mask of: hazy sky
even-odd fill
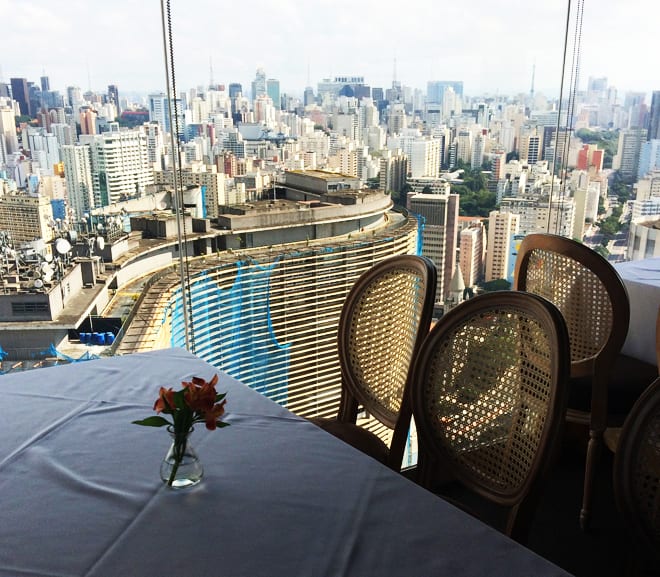
[[[209,84],[211,61],[215,83],[241,82],[247,92],[257,67],[263,67],[268,77],[279,78],[282,91],[300,95],[305,85],[336,75],[363,75],[368,86],[390,87],[394,73],[404,85],[425,89],[427,80],[463,80],[466,95],[528,93],[535,63],[535,90],[550,96],[558,96],[568,0],[454,0],[359,1],[351,0],[262,0],[219,2],[212,0],[171,0],[172,9],[177,90]],[[50,77],[51,89],[63,90],[68,84],[104,92],[111,82],[122,92],[163,90],[165,86],[162,40],[161,7],[160,0],[66,0],[0,0],[3,25],[0,34],[0,80],[23,76],[36,82],[43,73]],[[620,92],[660,90],[660,57],[654,47],[660,19],[660,3],[650,0],[585,0],[582,33],[581,88],[585,88],[588,76],[605,76]],[[571,19],[570,39],[575,30]]]

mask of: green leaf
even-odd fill
[[[216,403],[222,400],[226,397],[226,393],[219,393],[216,395],[215,402]]]
[[[141,426],[160,427],[169,425],[173,424],[164,418],[159,416],[152,416],[141,420],[133,421],[132,424],[143,425]]]
[[[216,427],[220,428],[230,426],[230,423],[228,423],[221,421],[216,421]]]

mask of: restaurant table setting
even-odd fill
[[[616,263],[614,266],[624,283],[628,293],[630,305],[630,320],[628,334],[621,352],[626,355],[633,357],[653,365],[657,364],[656,347],[656,321],[660,304],[660,257]]]
[[[99,576],[231,576],[268,577],[485,575],[534,576],[568,575],[556,566],[261,395],[183,349],[169,349],[2,375],[0,383],[4,411],[0,423],[0,576]],[[204,469],[202,481],[184,490],[167,486],[159,470],[172,441],[164,428],[138,426],[132,422],[151,416],[161,387],[177,389],[194,377],[209,381],[218,373],[217,395],[225,394],[220,420],[228,425],[213,431],[198,421],[190,438]]]

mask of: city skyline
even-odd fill
[[[196,0],[183,6],[172,3],[173,26],[177,88],[181,90],[210,83],[240,82],[247,91],[257,68],[263,67],[268,77],[279,78],[283,92],[299,95],[307,84],[315,87],[320,80],[338,75],[361,75],[369,86],[389,88],[394,77],[404,85],[425,90],[427,81],[448,79],[464,81],[466,95],[529,93],[534,73],[536,92],[558,97],[567,7],[563,2],[522,5],[512,0],[498,0],[494,3],[476,0],[441,7],[429,0],[413,0],[399,10],[378,10],[366,4],[352,4],[345,0],[316,0],[312,6],[299,0],[282,0],[275,4],[261,0],[251,3],[249,13],[239,5],[227,5],[219,15],[217,6],[205,0]],[[0,80],[8,81],[10,77],[26,77],[33,80],[44,74],[50,77],[52,89],[63,90],[66,85],[78,85],[84,90],[105,91],[108,84],[118,84],[120,92],[148,93],[165,89],[160,4],[130,3],[118,0],[108,9],[100,12],[88,3],[73,0],[65,12],[45,0],[0,0],[0,11],[11,16],[12,26],[5,28],[1,42]],[[647,43],[660,10],[655,4],[634,0],[623,6],[613,0],[605,0],[596,6],[585,4],[582,33],[580,88],[585,89],[588,76],[603,77],[622,94],[628,91],[647,92],[660,88],[660,71],[645,70]],[[572,20],[568,38],[574,34]]]

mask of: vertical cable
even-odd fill
[[[173,95],[175,100],[174,105],[176,107],[176,98],[170,78],[170,66],[172,70],[172,78],[174,74],[173,61],[168,57],[173,55],[171,43],[171,20],[169,0],[167,0],[167,23],[164,0],[161,0],[161,11],[166,85],[170,131],[174,192],[173,199],[174,209],[176,214],[178,250],[179,254],[179,266],[184,322],[184,331],[186,348],[194,352],[191,346],[190,329],[188,314],[189,288],[186,283],[185,264],[183,253],[186,247],[181,234],[181,212],[180,207],[182,198],[180,198],[179,160],[179,151],[180,147],[178,125],[178,120],[174,123],[173,118],[179,117],[175,110],[173,115]]]
[[[584,4],[584,0],[578,0],[572,49],[571,75],[569,85],[569,93],[567,107],[567,117],[563,142],[561,149],[561,161],[559,167],[559,176],[561,180],[559,197],[560,201],[554,221],[554,233],[559,235],[563,222],[564,216],[563,205],[561,201],[565,199],[566,187],[566,174],[568,167],[568,155],[570,148],[570,137],[574,126],[573,119],[575,112],[576,99],[578,88],[581,51],[581,34]],[[557,157],[559,150],[559,137],[561,125],[561,118],[568,49],[569,28],[571,15],[571,0],[568,0],[565,31],[563,56],[558,115],[555,133],[555,144],[551,175],[552,179],[548,207],[548,215],[546,227],[546,232],[550,232],[550,226],[552,215],[552,204],[554,197],[554,190],[557,162]]]
[[[565,31],[562,66],[558,112],[558,116],[555,135],[555,149],[553,153],[551,176],[551,187],[548,204],[548,214],[546,226],[546,232],[550,233],[550,222],[552,210],[552,204],[554,193],[556,159],[557,155],[557,145],[561,119],[564,83],[567,55],[570,18],[571,10],[571,0],[567,0],[567,9]]]

